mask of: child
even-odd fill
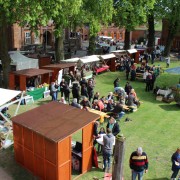
[[[101,135],[102,134],[106,134],[104,127],[101,127],[99,133],[97,134]],[[98,153],[102,152],[102,145],[98,144]]]

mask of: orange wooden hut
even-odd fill
[[[48,180],[71,180],[72,166],[72,134],[79,130],[82,130],[82,150],[80,158],[81,158],[81,168],[80,173],[83,174],[90,170],[92,166],[93,138],[93,129],[94,121],[99,119],[99,115],[67,105],[62,104],[57,102],[51,102],[24,113],[12,118],[13,125],[14,145],[15,158],[17,162],[37,176],[41,179]]]

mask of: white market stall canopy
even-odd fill
[[[9,117],[4,114],[2,110],[5,108],[7,108],[11,105],[15,103],[18,103],[17,107],[14,114],[15,117],[17,113],[20,105],[21,100],[24,99],[23,94],[21,91],[19,91],[4,89],[0,88],[0,116],[8,123],[3,123],[3,121],[1,121],[1,128],[6,131],[5,132],[1,131],[1,136],[2,134],[5,138],[6,139],[2,141],[1,137],[0,135],[0,139],[1,147],[0,148],[6,148],[13,144],[13,143],[12,139],[9,139],[10,134],[12,134],[12,128],[9,128],[12,126],[12,122],[9,118]],[[19,99],[13,100],[16,97],[21,94],[21,97]]]
[[[117,50],[115,51],[111,51],[111,53],[126,53],[126,50]]]
[[[104,55],[100,55],[100,58],[104,59],[103,60],[112,58],[117,57],[113,54],[108,54]]]
[[[99,57],[96,55],[90,55],[92,56],[88,56],[82,57],[80,59],[80,63],[87,64],[85,63],[90,63],[100,61]]]
[[[20,91],[19,91],[4,89],[0,88],[0,109],[1,107],[1,106],[5,104],[17,96],[22,92]]]
[[[12,61],[11,65],[16,65],[16,71],[19,70],[25,69],[36,68],[36,69],[39,68],[39,60],[37,59],[29,58],[23,55],[18,51],[10,51],[9,54]]]
[[[126,51],[130,54],[136,53],[138,51],[135,49],[130,49]]]
[[[80,58],[70,58],[72,59],[61,60],[61,62],[66,63],[74,63],[78,62]]]

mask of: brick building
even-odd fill
[[[37,29],[37,34],[33,32],[31,34],[31,31],[28,26],[21,28],[23,27],[18,26],[18,24],[13,24],[13,25],[9,31],[9,33],[11,36],[9,41],[10,43],[10,49],[15,49],[19,50],[22,47],[26,45],[33,44],[39,44],[46,43],[46,45],[53,46],[54,44],[53,27],[54,26],[45,26],[47,27],[40,26],[38,30]]]

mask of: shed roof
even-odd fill
[[[38,69],[30,68],[32,69],[25,69],[17,71],[12,72],[13,74],[18,75],[25,75],[23,76],[31,77],[45,74],[53,72],[52,70]]]
[[[76,63],[61,63],[57,64],[50,64],[42,67],[47,68],[60,69],[68,68],[76,65]]]
[[[13,123],[15,123],[27,128],[55,142],[61,141],[63,139],[69,136],[80,129],[87,125],[91,122],[96,120],[99,119],[99,115],[83,110],[73,107],[69,105],[65,105],[57,102],[51,102],[43,105],[24,113],[12,118]]]
[[[130,54],[136,53],[138,51],[135,49],[130,49],[126,51]]]
[[[106,59],[108,59],[116,57],[114,54],[108,54],[104,55],[101,55],[100,57],[105,60]]]

